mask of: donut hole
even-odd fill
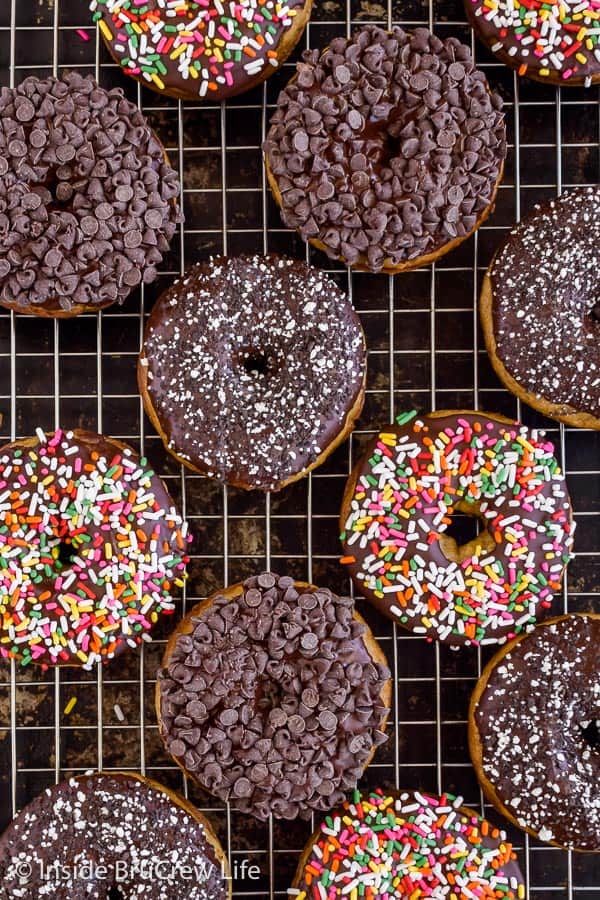
[[[248,375],[255,377],[267,377],[275,373],[279,368],[279,362],[276,353],[270,349],[246,348],[241,351],[239,355],[239,363]]]
[[[487,529],[487,523],[480,511],[479,504],[460,501],[454,508],[449,517],[451,521],[440,535],[439,544],[442,551],[449,561],[460,564],[467,559],[476,555],[486,554],[495,550],[496,542]]]
[[[597,751],[600,751],[600,719],[591,719],[591,720],[578,723],[584,740],[591,748]]]
[[[77,554],[76,548],[73,545],[68,539],[63,539],[58,546],[58,554],[55,561],[60,564],[60,568],[68,567],[72,565]]]
[[[590,316],[593,322],[600,325],[600,299],[592,307],[590,311]]]
[[[271,710],[276,708],[280,708],[286,695],[283,686],[275,680],[267,676],[261,679],[258,683],[255,698],[256,709],[262,713],[266,718]]]

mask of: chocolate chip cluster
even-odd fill
[[[43,307],[52,312],[81,306],[96,310],[117,301],[122,302],[138,283],[152,281],[180,219],[176,199],[179,193],[178,177],[165,160],[164,151],[140,110],[125,98],[121,89],[104,90],[92,79],[72,72],[61,79],[29,77],[15,89],[3,88],[0,94],[0,302],[10,308]]]
[[[159,672],[161,729],[168,750],[206,790],[263,820],[271,813],[282,818],[309,817],[312,810],[326,810],[343,800],[345,793],[355,787],[374,748],[386,739],[381,729],[387,712],[381,695],[390,674],[386,667],[372,660],[364,641],[365,626],[355,620],[353,602],[323,589],[305,590],[288,577],[265,573],[244,582],[242,594],[233,600],[219,595],[202,615],[192,619],[193,631],[179,636],[166,668]]]
[[[264,147],[267,162],[281,195],[282,218],[287,226],[297,228],[304,239],[320,241],[329,256],[376,271],[431,253],[456,238],[467,236],[492,200],[506,154],[505,129],[500,97],[489,92],[484,74],[475,69],[469,48],[453,38],[442,41],[423,27],[410,34],[397,27],[390,32],[369,25],[350,39],[336,37],[324,51],[306,50],[295,77],[280,95]]]

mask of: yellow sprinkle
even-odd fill
[[[587,62],[586,56],[580,52],[575,54],[575,57],[577,61],[583,65]]]
[[[69,715],[71,713],[75,706],[77,702],[77,698],[76,697],[72,697],[68,702],[66,706],[65,705],[64,713],[65,715]]]
[[[162,80],[156,73],[152,73],[152,77],[151,75],[153,81],[157,86],[160,90],[164,90],[165,86],[164,82]]]
[[[99,27],[107,41],[112,41],[112,34],[108,26],[104,20],[100,18],[99,23]]]
[[[186,47],[189,45],[183,44],[182,43],[179,47],[170,54],[170,59],[172,60],[176,60],[184,51],[185,53]]]

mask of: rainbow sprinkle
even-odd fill
[[[185,575],[187,526],[173,508],[163,510],[154,494],[158,486],[166,493],[147,463],[127,447],[108,459],[97,452],[89,442],[77,442],[73,433],[59,430],[48,436],[38,429],[36,446],[28,448],[16,445],[5,446],[0,455],[0,657],[20,659],[23,665],[77,664],[88,670],[101,660],[110,659],[124,646],[136,647],[161,614],[173,612],[172,583],[180,586]]]
[[[564,477],[553,454],[553,445],[543,439],[543,432],[530,431],[521,425],[508,426],[474,414],[465,417],[408,421],[379,434],[362,463],[343,532],[344,558],[363,593],[413,632],[453,643],[487,644],[504,642],[534,624],[537,609],[550,607],[552,592],[560,587],[560,577],[570,557],[574,528]],[[463,561],[447,557],[440,542],[455,510],[471,510],[486,522],[486,536],[467,548]]]
[[[490,46],[493,52],[503,51],[520,64],[518,68],[520,76],[532,71],[543,78],[558,73],[563,80],[567,81],[575,76],[583,76],[585,86],[592,84],[592,76],[600,71],[600,2],[596,0],[492,0],[471,0],[475,17],[480,18],[494,27],[498,40]]]
[[[142,78],[159,90],[175,86],[183,87],[187,82],[196,82],[193,91],[199,98],[218,92],[222,97],[241,89],[243,81],[257,77],[267,66],[278,67],[277,49],[282,31],[290,27],[297,12],[293,7],[295,0],[289,5],[278,0],[172,0],[92,0],[90,8],[103,36],[127,74]]]
[[[302,872],[299,888],[288,889],[288,895],[299,900],[332,900],[342,897],[352,900],[419,900],[423,898],[441,898],[523,900],[525,889],[511,844],[507,842],[505,833],[491,826],[486,820],[461,808],[463,800],[448,794],[438,797],[406,792],[392,797],[377,790],[365,795],[355,792],[353,799],[324,821]]]

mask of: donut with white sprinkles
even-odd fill
[[[486,666],[472,697],[469,714],[469,746],[474,767],[483,790],[497,809],[514,824],[544,842],[570,849],[589,852],[600,852],[600,615],[591,613],[562,616],[542,623],[530,634],[522,635],[501,649]]]
[[[272,255],[264,256],[217,257],[193,267],[161,296],[150,314],[138,367],[138,381],[145,408],[170,453],[190,468],[244,489],[278,490],[315,468],[349,435],[363,406],[366,362],[364,333],[348,298],[329,276],[297,260]]]
[[[155,91],[180,99],[205,100],[216,103],[256,86],[279,68],[295,47],[309,18],[312,0],[91,0],[90,9],[110,53],[126,73]]]
[[[565,480],[549,442],[542,433],[504,419],[477,412],[440,412],[416,418],[416,413],[405,414],[371,441],[348,481],[340,516],[345,563],[359,591],[384,614],[418,634],[456,646],[502,643],[534,625],[537,615],[549,608],[571,554],[574,526]],[[460,547],[447,531],[456,513],[478,518],[482,531]]]
[[[568,86],[589,86],[600,81],[600,9],[596,0],[563,0],[557,3],[544,0],[464,0],[467,15],[477,35],[500,60],[523,76],[542,82]]]
[[[522,900],[525,896],[525,884],[514,852],[505,834],[473,811],[462,806],[462,799],[448,794],[436,796],[418,792],[385,792],[378,789],[361,795],[357,790],[352,799],[333,811],[324,821],[309,842],[300,861],[293,886],[288,891],[288,896],[301,900],[334,900],[345,897],[367,900],[394,900],[398,898],[449,900],[472,900],[476,898],[495,898],[499,900]]]
[[[182,586],[186,567],[187,526],[177,512],[163,482],[152,472],[147,460],[119,441],[86,431],[58,431],[47,435],[40,429],[34,438],[14,442],[0,449],[0,657],[20,659],[21,664],[81,666],[88,671],[97,663],[111,659],[126,648],[139,645],[162,614],[173,613],[172,586]]]

